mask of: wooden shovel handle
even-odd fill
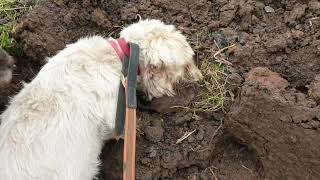
[[[124,144],[123,167],[123,180],[135,180],[135,164],[136,144],[136,109],[134,108],[128,108],[127,106],[126,111],[125,130]],[[127,86],[125,88],[127,91]]]

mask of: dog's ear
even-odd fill
[[[150,100],[153,97],[160,97],[164,95],[171,96],[175,95],[174,87],[180,83],[186,82],[184,83],[199,81],[202,77],[201,73],[195,65],[193,59],[194,52],[188,43],[186,39],[179,31],[175,30],[174,26],[165,26],[149,33],[146,38],[142,46],[142,55],[143,59],[141,62],[142,69],[144,70],[143,75],[143,84],[146,92],[149,96]]]
[[[150,100],[155,97],[170,96],[175,95],[174,87],[179,87],[179,83],[185,83],[198,81],[202,76],[200,72],[195,65],[193,59],[194,53],[185,36],[172,25],[167,25],[158,20],[144,20],[129,26],[121,31],[120,36],[129,41],[139,44],[141,50],[140,55],[140,70],[142,75],[139,79],[138,88],[147,94]]]
[[[156,31],[151,32],[147,35],[146,39],[143,44],[144,52],[144,56],[148,58],[143,62],[148,65],[153,65],[160,68],[162,65],[169,66],[182,66],[193,62],[193,57],[194,53],[192,49],[188,43],[187,43],[186,39],[180,32],[175,30],[174,26],[170,25],[171,26],[165,26],[165,28],[159,29],[154,30]]]
[[[157,72],[165,70],[166,71],[170,70],[175,71],[173,76],[177,76],[177,78],[186,78],[191,81],[198,81],[202,79],[202,75],[200,71],[196,66],[193,59],[194,52],[187,41],[185,37],[181,33],[181,32],[176,30],[174,26],[170,25],[171,26],[166,26],[166,28],[162,30],[157,29],[157,31],[151,32],[146,39],[144,46],[144,57],[146,58],[143,63],[148,67],[152,67],[153,71]]]

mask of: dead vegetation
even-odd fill
[[[233,65],[227,59],[226,54],[233,52],[236,47],[236,44],[229,45],[221,48],[219,46],[213,39],[214,33],[206,31],[198,33],[195,43],[194,41],[195,46],[196,60],[198,65],[204,76],[204,78],[201,83],[201,89],[196,98],[188,107],[180,107],[186,110],[196,113],[197,112],[212,112],[220,110],[224,111],[226,104],[233,99],[233,94],[231,88],[231,82],[229,78],[230,73],[229,68]],[[207,47],[202,44],[203,40],[198,39],[210,38],[213,42],[213,47]]]
[[[23,1],[25,0],[1,0],[0,3],[0,46],[6,50],[11,54],[13,55],[17,55],[21,52],[20,51],[15,40],[11,35],[11,31],[13,30],[15,21],[16,20],[24,13],[30,10],[37,4],[39,0]]]

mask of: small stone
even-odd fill
[[[204,130],[200,129],[197,134],[196,137],[196,139],[200,141],[201,140],[204,138]]]
[[[142,164],[146,165],[150,163],[151,161],[151,159],[147,158],[142,158],[141,161]]]
[[[58,5],[61,6],[62,6],[64,2],[62,1],[64,0],[54,0],[53,2]]]
[[[221,32],[219,33],[218,33],[214,35],[214,39],[218,47],[219,48],[221,49],[228,46],[228,41],[225,35]]]
[[[191,143],[195,141],[195,139],[192,135],[188,137],[188,142]]]
[[[154,149],[149,155],[150,158],[156,157],[157,153],[156,149],[155,151]]]
[[[297,142],[297,138],[294,136],[290,136],[290,139],[292,143],[296,143]]]
[[[264,8],[267,13],[274,13],[275,11],[272,7],[268,6],[265,6]]]
[[[283,57],[281,56],[277,56],[276,58],[276,62],[279,63],[281,63],[283,61]]]
[[[157,153],[157,151],[152,145],[147,151],[149,154],[150,159],[151,158],[156,157]]]

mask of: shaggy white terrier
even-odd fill
[[[99,36],[94,36],[81,39],[75,43],[69,45],[55,56],[51,57],[31,83],[25,84],[21,92],[14,97],[6,111],[2,115],[2,120],[0,130],[0,180],[92,180],[98,172],[99,156],[104,141],[115,137],[114,133],[116,109],[119,86],[122,75],[121,71],[122,65],[116,53],[107,40]],[[200,80],[202,76],[193,61],[193,51],[187,42],[185,37],[171,25],[166,25],[162,22],[157,20],[142,20],[123,29],[120,35],[127,41],[136,43],[141,47],[140,62],[141,76],[138,83],[138,88],[146,93],[150,99],[154,97],[171,96],[175,94],[174,89],[175,84],[182,82],[194,82]]]

